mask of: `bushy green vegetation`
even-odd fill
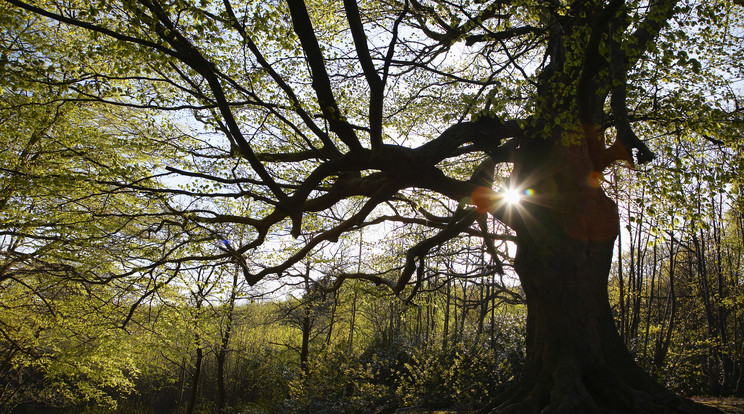
[[[365,413],[404,406],[472,408],[484,402],[517,374],[524,354],[523,321],[521,307],[499,307],[491,320],[482,325],[474,312],[469,312],[465,321],[451,326],[449,341],[442,342],[443,310],[436,321],[430,321],[429,341],[414,333],[423,320],[417,320],[421,306],[401,306],[394,298],[356,293],[354,345],[349,346],[349,322],[351,318],[351,289],[337,292],[337,306],[313,312],[307,364],[302,363],[302,325],[290,323],[294,315],[286,309],[300,309],[304,304],[295,299],[240,304],[234,308],[234,322],[225,372],[227,401],[226,412]],[[154,412],[175,412],[184,409],[189,396],[194,392],[190,386],[196,358],[194,348],[153,333],[159,328],[153,324],[153,331],[146,332],[134,342],[151,341],[137,359],[148,367],[136,377],[136,394],[121,400],[120,412],[146,407]],[[206,345],[195,412],[211,412],[215,406],[216,384],[215,345]],[[181,328],[186,341],[195,328],[183,324]],[[386,329],[380,331],[376,327],[380,317],[386,318]],[[219,341],[204,337],[204,344]],[[463,312],[453,306],[448,312]],[[215,320],[204,319],[205,327]],[[162,316],[163,310],[149,310]]]
[[[299,292],[300,299],[249,300],[251,289],[241,286],[238,302],[232,310],[232,330],[225,363],[225,413],[369,413],[404,407],[473,409],[508,387],[519,373],[525,352],[524,305],[501,305],[491,300],[480,310],[462,297],[477,298],[485,285],[461,285],[454,280],[442,281],[443,285],[421,295],[416,303],[405,305],[397,299],[351,284],[322,300]],[[74,365],[60,360],[37,378],[45,392],[34,397],[42,403],[70,407],[60,412],[117,413],[155,413],[182,412],[195,392],[197,402],[193,412],[215,412],[217,389],[217,354],[224,329],[224,302],[197,318],[195,304],[172,293],[170,303],[138,308],[126,330],[116,329],[90,346],[109,367],[125,356],[130,368],[115,374],[98,365],[75,345],[62,346],[57,350],[75,360]],[[635,335],[624,336],[640,363],[667,386],[688,395],[715,394],[737,395],[735,363],[740,360],[741,323],[731,314],[729,335],[735,340],[725,343],[711,341],[704,310],[705,303],[699,277],[685,272],[697,268],[690,251],[680,250],[675,260],[679,271],[674,277],[675,305],[671,310],[668,273],[667,257],[659,252],[670,246],[650,244],[641,247],[642,254],[652,254],[656,249],[657,265],[653,296],[644,296],[638,310],[623,304],[626,314],[620,314],[617,273],[612,298],[619,328],[640,311]],[[709,249],[726,251],[725,258],[743,257],[732,237],[721,247],[709,240]],[[192,389],[196,348],[203,348],[201,379],[196,390]],[[97,387],[84,392],[86,372],[100,379]],[[302,362],[302,337],[309,338],[306,366]],[[728,296],[721,302],[733,307],[737,302],[736,296]],[[350,347],[349,330],[353,312],[355,328]],[[732,222],[727,227],[736,236],[742,229]],[[297,315],[310,317],[312,324],[303,325]],[[626,291],[624,301],[632,304],[634,296]],[[127,388],[118,387],[111,381],[127,381]],[[445,318],[449,320],[446,341],[443,335]],[[651,289],[651,279],[645,279],[642,289]],[[308,335],[303,336],[303,326],[312,326]],[[194,332],[200,332],[200,344],[196,344]],[[623,257],[626,273],[630,256]],[[653,262],[644,265],[653,272]],[[737,290],[723,286],[732,295]]]

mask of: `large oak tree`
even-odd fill
[[[684,128],[703,141],[719,134],[721,124],[741,123],[741,113],[728,80],[740,76],[735,61],[741,53],[741,8],[729,2],[584,0],[571,1],[467,1],[421,0],[356,2],[135,0],[81,2],[4,0],[5,6],[59,22],[61,27],[90,33],[91,43],[69,52],[68,61],[79,64],[78,74],[59,81],[69,85],[71,98],[191,114],[184,128],[216,132],[183,149],[184,164],[162,167],[171,177],[172,208],[164,213],[163,228],[182,229],[182,240],[149,267],[197,260],[232,261],[240,265],[249,283],[284,274],[304,258],[364,228],[384,242],[383,232],[400,223],[410,232],[401,260],[388,260],[386,269],[354,263],[336,271],[334,288],[347,279],[364,279],[407,295],[426,277],[427,254],[463,234],[482,237],[492,256],[492,271],[505,271],[494,241],[512,239],[518,248],[513,264],[525,293],[528,308],[526,368],[517,385],[487,408],[499,413],[654,412],[702,412],[706,409],[666,392],[636,365],[616,331],[607,295],[607,278],[620,225],[616,205],[604,192],[602,173],[616,161],[639,165],[655,158],[644,140]],[[190,241],[212,238],[221,245],[221,254],[197,255],[181,249]],[[139,182],[119,182],[121,189],[164,192]],[[228,234],[239,225],[251,238],[237,245]],[[496,235],[488,215],[509,227],[514,234]],[[507,203],[508,190],[522,195],[519,203]],[[188,178],[191,187],[177,187]]]

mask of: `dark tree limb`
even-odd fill
[[[540,35],[544,31],[534,26],[521,26],[498,32],[491,32],[484,34],[474,35],[468,36],[465,38],[467,46],[471,46],[477,43],[484,42],[503,41],[530,34]]]
[[[649,9],[644,20],[640,24],[634,33],[628,37],[621,48],[625,51],[625,64],[629,67],[634,66],[639,59],[647,52],[649,43],[656,39],[663,28],[674,15],[676,6],[679,0],[658,0],[649,2]]]
[[[365,280],[379,286],[384,286],[392,290],[396,288],[395,282],[385,276],[385,273],[379,274],[373,274],[357,272],[358,273],[341,273],[336,275],[334,283],[328,288],[323,290],[328,293],[338,291],[346,280]],[[391,269],[387,273],[397,270],[395,269]]]
[[[602,68],[606,67],[606,60],[602,58],[599,48],[603,38],[607,37],[607,28],[610,22],[617,14],[619,10],[624,4],[624,0],[612,0],[590,23],[591,34],[585,47],[581,70],[577,87],[579,120],[584,125],[592,125],[596,123],[595,115],[602,107],[595,105],[598,92],[602,97],[607,96],[595,86],[601,81],[598,77]],[[587,13],[591,16],[595,13]]]
[[[360,154],[363,149],[353,129],[341,112],[333,94],[329,75],[326,69],[323,56],[305,5],[303,0],[288,0],[294,31],[298,35],[310,69],[313,81],[312,86],[316,93],[323,117],[329,122],[330,127],[347,146],[352,153]]]
[[[433,7],[426,6],[415,0],[410,0],[415,10],[419,11],[415,15],[419,23],[420,28],[426,35],[435,40],[444,46],[448,46],[458,40],[467,33],[480,26],[482,22],[494,17],[499,16],[496,12],[498,5],[511,3],[507,0],[493,2],[486,7],[474,16],[468,16],[468,20],[457,26],[446,23]],[[426,23],[427,17],[433,18],[436,23],[445,32],[441,33],[429,28]]]
[[[322,243],[328,241],[335,242],[344,233],[361,224],[374,208],[397,192],[398,188],[391,184],[387,184],[378,190],[375,195],[368,200],[356,214],[334,227],[328,230],[323,232],[309,240],[299,251],[287,259],[281,264],[263,269],[256,273],[245,272],[245,277],[249,284],[253,285],[269,274],[280,274],[301,260],[315,248]]]
[[[376,70],[373,63],[367,43],[367,39],[361,19],[356,0],[344,0],[346,14],[352,36],[357,54],[358,60],[362,67],[363,72],[370,89],[369,110],[369,123],[371,144],[373,151],[380,147],[382,143],[383,102],[385,85]]]
[[[627,81],[626,76],[628,61],[627,56],[621,43],[615,39],[614,33],[611,33],[610,46],[610,63],[611,81],[613,86],[612,90],[610,103],[616,123],[617,140],[625,150],[629,160],[631,158],[633,149],[637,149],[636,159],[639,164],[650,162],[655,156],[653,152],[639,139],[633,131],[629,119],[626,101],[627,97]],[[621,21],[625,21],[624,17]]]
[[[503,263],[500,258],[497,250],[493,240],[489,235],[487,220],[487,216],[484,214],[477,218],[476,220],[480,228],[481,232],[482,239],[487,251],[491,257],[495,264],[497,273],[503,275],[504,273]]]
[[[409,0],[404,0],[404,8],[401,13],[395,21],[393,25],[392,34],[392,38],[388,47],[383,66],[383,75],[382,80],[383,86],[387,84],[387,80],[391,64],[392,63],[396,44],[398,40],[399,27],[404,18],[409,12]]]

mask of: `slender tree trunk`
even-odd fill
[[[413,331],[414,343],[418,346],[425,343],[423,339],[424,328],[424,324],[423,320],[424,318],[422,306],[416,306],[416,318]]]
[[[217,365],[217,380],[216,407],[217,413],[223,413],[226,406],[226,397],[225,374],[225,368],[227,349],[221,346],[216,359]]]
[[[355,329],[357,308],[357,291],[356,287],[353,287],[353,295],[352,300],[350,322],[348,342],[347,349],[347,354],[351,354],[353,350],[354,333]],[[363,252],[363,229],[360,229],[359,238],[358,249],[358,253],[357,272],[361,273],[362,258]]]
[[[737,212],[735,218],[733,219],[734,237],[728,249],[728,267],[730,274],[730,285],[733,291],[732,296],[733,304],[730,312],[734,315],[739,315],[741,303],[739,296],[741,289],[741,275],[733,269],[742,269],[742,257],[744,257],[744,214]],[[733,386],[733,394],[739,396],[744,395],[744,324],[737,318],[733,318],[733,322],[732,331],[734,336],[733,341],[735,374],[735,383]]]
[[[717,203],[713,206],[714,214],[714,218],[712,226],[714,247],[715,251],[715,271],[717,282],[717,295],[716,299],[718,330],[722,351],[719,355],[721,360],[720,362],[722,371],[721,376],[721,394],[728,395],[733,391],[733,361],[731,354],[728,350],[729,344],[728,305],[723,302],[729,297],[724,272],[723,241],[721,236],[723,224],[723,200],[719,199]]]
[[[453,320],[451,337],[451,341],[454,345],[458,342],[457,333],[458,335],[459,319],[459,311],[457,307],[458,301],[458,293],[456,285],[453,282],[450,286],[450,293],[452,305],[451,316],[452,321]]]
[[[442,345],[442,349],[446,350],[448,347],[449,327],[450,321],[450,314],[451,292],[450,279],[448,278],[446,282],[445,295],[446,295],[445,300],[443,328]]]
[[[232,329],[234,314],[234,308],[237,295],[237,286],[239,274],[239,268],[236,268],[233,272],[233,277],[230,295],[228,300],[225,318],[225,324],[224,329],[217,354],[217,385],[216,406],[218,414],[224,412],[226,405],[225,367]]]
[[[203,359],[203,350],[200,346],[196,351],[196,357],[194,374],[192,378],[192,386],[191,395],[186,410],[186,414],[192,414],[194,411],[198,397],[198,388],[200,380],[202,363]]]
[[[652,363],[652,374],[661,368],[666,358],[671,342],[672,333],[674,329],[676,314],[676,290],[675,286],[676,278],[676,272],[675,245],[673,237],[669,242],[668,287],[669,291],[663,313],[660,309],[661,326],[655,344],[654,355]]]
[[[478,302],[479,306],[478,313],[478,325],[477,329],[476,338],[480,339],[484,329],[484,321],[487,314],[487,298],[489,293],[487,279],[485,276],[480,279],[479,298]]]
[[[180,413],[181,411],[181,407],[183,404],[185,390],[186,384],[186,374],[187,376],[186,367],[186,358],[185,355],[182,359],[182,362],[180,366],[181,370],[179,381],[179,392],[177,404],[177,412]]]
[[[310,263],[306,263],[304,278],[304,284],[305,292],[302,305],[302,313],[299,319],[299,326],[301,331],[300,360],[300,367],[302,372],[306,377],[309,373],[309,343],[314,322],[312,306],[313,304],[313,299],[311,289],[310,277],[311,267]]]
[[[714,299],[711,291],[707,260],[707,236],[701,228],[699,233],[693,232],[693,243],[695,248],[698,282],[700,289],[700,295],[704,306],[706,318],[706,326],[707,340],[715,344],[720,338],[718,337],[716,316],[714,311],[712,302]],[[718,365],[719,357],[715,345],[707,350],[706,366],[709,393],[719,394],[721,384],[719,378]]]
[[[658,265],[657,256],[657,250],[658,252],[657,244],[658,238],[656,238],[653,247],[653,259],[651,279],[649,291],[649,296],[647,302],[647,310],[646,314],[644,338],[643,355],[644,359],[647,358],[650,332],[651,318],[653,311],[653,304],[655,297],[655,285]]]
[[[349,332],[347,348],[347,354],[351,354],[353,350],[354,334],[356,321],[357,305],[357,292],[355,288],[352,297],[351,310]]]
[[[624,325],[621,331],[623,334],[623,338],[626,345],[629,344],[633,334],[630,331],[630,326],[632,322],[633,311],[633,289],[635,274],[635,251],[637,242],[636,238],[637,234],[637,229],[642,226],[639,222],[635,228],[636,232],[629,232],[629,255],[628,276],[626,288],[626,316],[624,319]],[[638,220],[642,220],[642,212],[635,215]],[[629,215],[631,207],[629,205],[628,209]]]
[[[490,312],[490,332],[491,346],[495,348],[495,324],[496,320],[495,316],[496,306],[496,295],[492,293],[491,297]],[[495,274],[491,276],[491,283],[492,289],[495,289]]]
[[[626,344],[638,337],[638,328],[640,320],[640,310],[642,289],[644,276],[644,252],[647,244],[643,239],[644,234],[643,229],[644,211],[642,206],[638,218],[638,224],[635,229],[636,234],[631,236],[631,244],[630,248],[631,258],[629,282],[628,290],[629,292],[629,298],[627,303],[629,312],[628,324],[625,331],[626,335],[624,339]],[[645,198],[645,186],[641,192],[640,198]]]
[[[435,306],[436,298],[436,292],[431,292],[428,296],[428,304],[427,308],[429,313],[429,326],[427,337],[427,344],[434,345],[433,340],[436,336],[437,327],[436,323],[437,319],[437,307]]]
[[[193,414],[197,402],[198,394],[198,388],[200,381],[202,364],[203,360],[203,349],[201,344],[201,340],[200,336],[196,333],[196,342],[197,346],[196,351],[196,357],[194,367],[194,372],[192,376],[191,387],[191,392],[189,400],[186,409],[185,414]]]
[[[467,280],[463,280],[462,293],[463,296],[462,301],[462,315],[460,320],[460,324],[458,336],[463,344],[465,340],[465,328],[468,310],[468,299],[467,284]]]
[[[301,322],[301,332],[302,336],[301,340],[300,359],[300,366],[302,371],[305,375],[309,374],[309,348],[310,336],[313,323],[311,316],[310,303],[304,305],[304,313]]]
[[[335,291],[331,293],[333,302],[331,308],[331,310],[328,325],[328,330],[325,343],[325,347],[330,346],[332,339],[335,322],[338,305],[338,297]]]
[[[624,268],[623,264],[622,241],[620,232],[618,232],[617,242],[618,254],[618,277],[619,299],[619,315],[620,313],[619,329],[621,337],[625,338],[626,329],[625,328],[627,319],[625,301],[625,293],[623,269]]]

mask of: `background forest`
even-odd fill
[[[484,244],[481,232],[465,231],[432,248],[416,270],[416,281],[396,295],[382,283],[336,277],[353,262],[358,273],[377,274],[404,267],[408,247],[427,236],[414,219],[354,229],[333,243],[324,243],[278,276],[271,274],[251,286],[244,276],[245,267],[289,256],[323,228],[323,220],[341,220],[342,208],[308,214],[303,235],[293,239],[285,228],[253,255],[241,259],[234,249],[250,238],[236,217],[252,212],[268,213],[259,196],[250,193],[256,177],[214,179],[225,170],[234,177],[247,166],[231,157],[237,149],[214,137],[227,128],[204,115],[217,109],[180,95],[180,68],[102,36],[91,35],[2,3],[0,7],[0,192],[0,413],[352,413],[391,412],[399,407],[474,409],[514,382],[525,361],[525,297],[513,269],[514,233],[493,218],[484,225],[492,236]],[[717,23],[705,36],[723,40],[719,57],[728,64],[686,55],[684,31],[674,32],[678,43],[653,55],[669,65],[668,91],[657,91],[666,111],[680,114],[682,124],[700,128],[659,131],[640,127],[637,132],[658,156],[645,165],[614,164],[600,183],[619,205],[622,228],[610,277],[610,301],[619,333],[639,364],[663,385],[683,395],[744,396],[744,216],[741,72],[720,74],[742,60],[742,30],[701,8],[678,22]],[[420,98],[433,107],[447,106],[447,121],[478,100],[446,105],[463,91],[438,90],[421,77]],[[454,206],[432,195],[416,193],[406,200],[411,210],[454,213]],[[696,73],[698,83],[726,95],[705,115],[694,106],[711,99],[702,88],[684,90],[687,70]],[[224,39],[209,38],[210,25],[196,21],[194,25],[219,55],[229,49]],[[468,156],[442,162],[462,177],[478,160]],[[258,12],[264,26],[281,26],[278,16]],[[264,42],[282,45],[284,34],[276,30]],[[247,112],[241,120],[252,126],[266,121]],[[235,220],[222,222],[206,211],[219,211]],[[275,174],[291,178],[300,164]],[[254,145],[278,150],[257,135]],[[100,18],[92,8],[74,17]],[[497,177],[510,173],[507,165],[496,169]],[[362,196],[352,196],[347,203],[359,206]],[[395,128],[414,129],[405,120]],[[191,94],[205,86],[193,83]],[[710,115],[723,113],[726,123]],[[322,27],[332,33],[335,22]]]
[[[107,241],[122,224],[116,212],[102,217],[98,209],[105,205],[124,210],[133,200],[113,190],[98,192],[78,169],[91,168],[79,137],[97,139],[110,115],[83,105],[65,105],[22,111],[30,137],[40,129],[55,139],[41,150],[24,141],[8,164],[32,178],[27,188],[6,176],[4,191],[27,204],[2,206],[5,219],[2,297],[2,411],[43,412],[55,406],[62,412],[216,412],[291,412],[333,413],[370,412],[403,406],[474,408],[515,379],[524,357],[524,298],[516,280],[480,266],[485,247],[467,236],[434,252],[438,267],[450,272],[432,272],[416,296],[402,299],[368,282],[348,281],[339,287],[329,283],[335,264],[376,246],[362,231],[352,245],[303,261],[303,272],[249,287],[236,263],[174,269],[165,282],[124,278],[104,284],[88,279],[85,273],[99,271],[104,258],[127,261],[131,252],[112,249]],[[744,395],[744,287],[741,278],[744,255],[744,221],[738,192],[742,159],[738,152],[713,141],[705,151],[690,151],[679,139],[675,156],[639,172],[618,167],[607,186],[621,189],[624,230],[617,244],[610,296],[619,332],[640,363],[663,384],[685,395]],[[96,152],[107,159],[105,173],[136,173],[111,154]],[[33,254],[18,253],[13,247],[30,238],[38,248]],[[133,233],[126,249],[148,249]],[[74,230],[76,245],[69,245],[62,235]],[[5,129],[3,138],[12,144],[17,135]],[[387,234],[405,241],[405,230]],[[35,169],[55,172],[34,177]],[[63,263],[74,254],[75,266]],[[2,99],[21,99],[6,92]],[[65,142],[75,136],[75,146]]]

